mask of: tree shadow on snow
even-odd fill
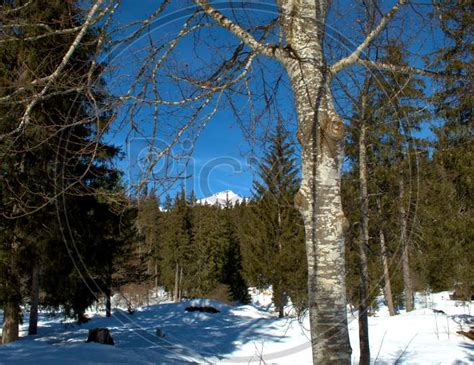
[[[467,362],[465,361],[457,360],[452,364],[455,365],[474,364],[474,343],[462,342],[459,346],[466,350],[464,351],[467,355]]]
[[[256,360],[260,354],[267,355],[262,349],[262,343],[283,341],[283,338],[278,333],[284,334],[285,330],[275,331],[277,320],[268,318],[264,312],[255,312],[247,317],[244,310],[217,302],[200,300],[217,308],[220,313],[185,312],[185,308],[195,302],[167,303],[138,309],[133,315],[118,309],[113,311],[112,317],[106,318],[96,315],[88,322],[81,325],[65,326],[58,322],[52,322],[45,327],[39,327],[39,336],[25,337],[5,348],[0,349],[0,358],[20,360],[23,364],[64,363],[66,359],[70,361],[87,362],[86,358],[103,363],[116,362],[120,358],[130,359],[130,363],[139,360],[144,363],[214,363],[227,358],[245,344],[255,342],[253,353],[243,354],[246,358]],[[89,328],[108,327],[115,342],[115,346],[108,346],[85,342]],[[158,327],[165,337],[156,335]],[[235,314],[235,308],[240,315]]]
[[[234,352],[241,346],[249,342],[273,342],[280,341],[281,337],[267,333],[269,328],[273,322],[263,318],[252,318],[238,316],[232,313],[232,307],[214,302],[210,305],[218,304],[219,313],[185,312],[185,308],[192,302],[184,302],[176,304],[161,304],[157,306],[146,307],[143,311],[136,312],[131,316],[119,310],[115,314],[116,320],[124,324],[111,328],[118,345],[124,348],[147,348],[162,349],[171,353],[179,354],[183,357],[202,360],[212,358],[222,359]],[[156,332],[157,327],[164,333],[164,337],[157,337]]]

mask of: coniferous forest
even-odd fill
[[[423,5],[401,0],[388,5],[378,1],[354,1],[343,25],[341,3],[277,0],[272,18],[264,3],[236,9],[198,0],[183,7],[163,1],[139,20],[131,21],[132,9],[118,1],[3,0],[0,4],[0,277],[1,344],[15,343],[21,336],[42,336],[43,317],[56,316],[80,326],[96,320],[91,310],[103,311],[105,316],[139,316],[143,306],[189,303],[202,298],[234,308],[260,308],[276,318],[306,323],[309,351],[304,361],[316,364],[349,363],[356,346],[359,364],[378,363],[371,323],[386,307],[388,319],[419,312],[420,296],[447,291],[451,299],[470,307],[474,292],[474,212],[473,5],[467,1],[430,1]],[[208,128],[219,128],[219,137],[210,140],[206,153],[224,140],[225,127],[211,127],[213,118],[242,134],[234,146],[250,145],[253,157],[250,185],[240,199],[212,203],[187,183],[200,177],[186,172],[186,163],[192,158],[192,151],[175,151],[184,139],[196,147]],[[139,137],[147,143],[139,174],[134,173],[139,163],[131,159],[129,141]],[[447,336],[466,336],[468,351],[472,351],[473,328],[461,327],[449,333],[450,313],[426,306],[446,316]],[[151,28],[159,19],[177,15],[183,26],[157,35]],[[332,33],[336,23],[349,34],[344,42]],[[265,310],[255,298],[263,293],[271,299]],[[220,362],[215,358],[202,360],[187,354],[190,363]],[[345,318],[356,318],[357,334],[349,340],[352,323]],[[429,29],[432,41],[413,40]],[[242,344],[253,336],[246,334],[231,341]],[[386,360],[402,364],[408,345],[398,358]],[[422,18],[423,29],[409,31]],[[264,363],[263,349],[256,357]],[[283,356],[276,363],[289,363]],[[235,35],[231,42],[225,32]]]

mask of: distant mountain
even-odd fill
[[[242,197],[230,190],[226,190],[221,192],[216,193],[209,197],[197,200],[198,205],[199,204],[218,205],[225,205],[228,200],[232,205],[233,205],[244,200],[244,198]]]

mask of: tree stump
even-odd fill
[[[111,335],[110,336],[110,331],[106,328],[95,328],[89,330],[89,334],[88,336],[87,343],[92,342],[100,343],[101,344],[114,345],[114,341]]]

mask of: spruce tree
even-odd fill
[[[474,220],[474,185],[473,181],[474,171],[474,149],[473,96],[474,92],[473,67],[473,40],[473,21],[474,9],[470,1],[445,1],[437,4],[436,16],[440,21],[443,32],[446,38],[446,46],[437,53],[435,61],[439,70],[449,76],[438,82],[439,89],[432,99],[435,113],[434,117],[439,126],[434,128],[436,139],[433,145],[432,159],[428,158],[423,159],[426,176],[423,192],[420,220],[422,225],[420,245],[421,251],[420,268],[424,274],[427,285],[436,290],[450,290],[456,287],[468,298],[473,291],[474,277],[471,269],[473,264]]]
[[[159,271],[160,232],[161,218],[161,214],[159,205],[159,201],[154,194],[141,198],[138,205],[138,210],[137,223],[138,231],[144,238],[146,257],[146,263],[148,275],[153,278],[155,289],[158,287]]]
[[[368,281],[365,293],[367,311],[372,306],[381,286],[391,314],[396,314],[395,304],[401,304],[405,301],[405,307],[412,308],[413,286],[417,278],[411,272],[417,267],[417,261],[412,249],[419,226],[418,216],[420,211],[418,198],[421,188],[422,170],[419,160],[426,145],[424,140],[414,137],[413,133],[419,131],[422,124],[428,117],[423,81],[407,75],[398,75],[382,72],[375,75],[367,75],[372,81],[364,84],[355,104],[346,149],[350,168],[345,171],[343,180],[344,208],[350,223],[346,238],[348,244],[346,252],[349,297],[353,303],[360,303],[358,292],[354,289],[361,273],[361,257],[365,256],[368,271],[364,275],[364,281]],[[387,46],[378,50],[378,56],[382,62],[404,65],[407,55],[404,51],[404,46],[395,40],[390,40]],[[360,183],[362,174],[366,176],[367,193],[361,194],[362,187]],[[359,170],[360,160],[365,154],[365,175]],[[367,218],[371,223],[366,232],[363,218]],[[364,154],[359,152],[365,147]]]
[[[374,193],[380,194],[380,210],[391,214],[392,232],[387,229],[385,233],[391,244],[389,244],[393,253],[400,258],[405,307],[407,311],[414,310],[414,279],[412,273],[413,266],[411,262],[413,253],[414,233],[417,227],[416,213],[418,182],[420,178],[419,158],[420,152],[425,146],[424,140],[414,137],[414,133],[419,132],[422,124],[429,116],[424,107],[426,103],[423,81],[412,76],[388,73],[382,73],[378,79],[374,107],[376,111],[372,117],[380,124],[375,135],[376,143],[371,143],[369,154],[369,166],[372,170],[373,176],[372,180]],[[382,60],[397,65],[406,65],[407,54],[404,50],[404,46],[392,38],[385,47]],[[376,222],[378,222],[379,209],[377,201],[372,201],[372,210]],[[375,237],[380,236],[379,232],[374,232]],[[405,86],[400,90],[400,84]]]
[[[194,284],[190,292],[191,296],[199,296],[204,297],[208,295],[216,289],[222,281],[222,275],[224,268],[224,260],[226,251],[230,243],[229,238],[225,229],[224,223],[220,218],[220,208],[217,206],[198,206],[193,207],[192,245],[191,249],[195,262],[188,268],[193,278]]]
[[[305,278],[306,268],[305,263],[304,230],[299,214],[295,209],[293,203],[299,180],[296,166],[295,149],[288,139],[288,133],[285,129],[281,120],[279,120],[275,132],[271,137],[270,144],[258,168],[258,178],[254,183],[255,200],[248,207],[249,211],[246,234],[243,244],[243,261],[244,271],[250,283],[259,287],[271,285],[273,289],[273,302],[280,316],[284,315],[284,308],[290,291],[300,303],[303,296],[302,286],[296,284],[294,277],[298,277],[298,282],[306,282]]]
[[[80,242],[87,246],[86,234],[77,235],[80,230],[75,228],[87,212],[91,216],[100,202],[93,196],[97,190],[110,191],[117,183],[118,174],[111,166],[111,160],[117,153],[117,149],[102,143],[101,138],[111,118],[110,114],[104,111],[107,93],[103,81],[99,76],[103,66],[98,62],[95,69],[90,69],[96,54],[97,33],[90,29],[72,56],[64,70],[51,87],[49,95],[38,101],[31,114],[30,123],[21,131],[12,134],[22,116],[23,94],[12,94],[18,97],[0,104],[0,134],[4,135],[0,142],[0,204],[3,215],[0,219],[0,303],[6,309],[2,342],[14,341],[18,335],[19,310],[26,293],[32,296],[38,296],[40,284],[44,290],[56,290],[55,286],[44,285],[36,279],[44,277],[42,266],[54,261],[60,268],[68,269],[67,275],[56,277],[62,280],[66,277],[73,281],[68,286],[71,294],[67,300],[74,303],[72,307],[84,309],[83,298],[78,292],[71,292],[82,280],[70,260],[69,249],[64,246],[64,240]],[[74,34],[57,32],[42,38],[34,39],[39,28],[24,26],[19,33],[15,27],[4,27],[1,32],[18,39],[0,44],[0,53],[3,60],[0,64],[1,96],[11,94],[15,90],[20,90],[32,77],[37,78],[47,77],[56,69],[74,38]],[[2,24],[19,23],[43,24],[54,31],[81,25],[83,11],[78,2],[52,2],[39,0],[21,8],[22,1],[3,2],[1,9],[20,8],[14,12],[3,12]],[[24,277],[32,277],[35,289],[24,291],[20,283]],[[66,216],[70,227],[68,239],[63,236]],[[85,248],[81,255],[86,255],[92,251]],[[34,323],[29,327],[35,331]],[[88,84],[87,75],[91,76]]]
[[[166,213],[163,216],[163,226],[162,245],[160,267],[161,280],[168,292],[173,293],[173,297],[175,301],[179,301],[189,288],[192,287],[193,281],[192,277],[188,274],[191,270],[193,260],[191,248],[192,230],[192,223],[191,208],[187,199],[183,188],[180,193],[176,194],[173,205],[169,207],[170,202],[167,198],[165,202]]]
[[[249,297],[247,284],[243,276],[242,255],[240,238],[237,227],[241,224],[243,208],[239,202],[238,202],[233,206],[227,203],[225,208],[221,210],[219,219],[223,222],[224,230],[224,235],[227,239],[228,244],[224,252],[224,257],[223,268],[221,276],[221,281],[229,287],[230,295],[232,300],[242,303],[248,303],[250,299]]]

